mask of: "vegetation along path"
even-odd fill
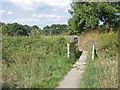
[[[73,67],[64,78],[63,80],[59,82],[59,86],[55,88],[79,88],[81,77],[82,79],[82,74],[83,74],[86,63],[85,60],[86,60],[87,52],[88,51],[82,51],[82,55],[80,57],[78,61],[76,61],[76,62],[73,66]]]

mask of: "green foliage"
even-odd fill
[[[82,88],[117,88],[118,86],[118,82],[117,84],[118,78],[117,74],[118,72],[114,69],[117,69],[116,61],[115,63],[111,61],[106,61],[105,57],[103,60],[103,58],[97,61],[92,62],[90,57],[87,62],[86,72],[82,79],[82,82],[80,86]],[[114,67],[111,67],[112,66]]]
[[[48,30],[43,30],[40,32],[44,35],[50,35],[50,31]],[[50,29],[50,27],[48,25],[43,28],[44,29]]]
[[[99,2],[90,2],[92,3],[86,2],[73,2],[72,4],[71,2],[71,7],[72,9],[68,11],[72,16],[73,17],[69,19],[68,24],[68,28],[67,28],[70,34],[75,34],[80,33],[88,29],[92,30],[99,26],[99,21],[103,21],[105,25],[113,25],[114,28],[120,26],[118,25],[119,23],[118,16],[116,14],[118,13],[118,9],[116,9],[114,5],[115,3]]]
[[[92,37],[94,41],[95,45],[95,49],[97,50],[96,53],[98,57],[99,58],[95,57],[95,60],[92,61],[91,55],[91,51],[93,50],[90,49],[91,43],[91,41],[86,49],[86,47],[82,47],[89,51],[88,54],[86,67],[84,75],[82,79],[82,81],[80,85],[81,88],[117,88],[118,86],[118,32],[112,34],[106,33],[93,33],[92,31],[92,34],[90,33],[87,34],[87,37],[85,34],[85,38],[83,37],[84,40],[83,41],[87,38],[88,41],[88,36]]]
[[[99,52],[101,52],[102,51],[104,55],[104,57],[109,58],[111,58],[111,60],[117,55],[116,52],[118,53],[117,49],[118,51],[118,35],[117,34],[119,33],[109,34],[106,33],[106,34],[100,36],[99,40],[99,44],[97,45],[97,49],[99,47],[98,53]],[[104,38],[104,39],[102,42],[101,39]]]
[[[65,24],[59,25],[61,24],[51,24],[53,25],[49,26],[48,25],[43,28],[44,29],[56,29],[58,26],[58,30],[52,30],[52,35],[59,35],[67,32],[67,25]],[[50,31],[48,30],[44,30],[40,32],[43,34],[48,35],[50,34]]]
[[[4,24],[1,26],[2,32],[4,34],[5,34],[9,31],[6,30],[8,30],[8,26]]]
[[[3,36],[3,48],[2,53],[3,51],[2,60],[3,68],[2,72],[2,76],[3,84],[2,82],[3,87],[7,87],[16,88],[16,87],[21,88],[53,88],[57,86],[59,81],[63,78],[63,77],[72,67],[72,63],[76,62],[74,57],[68,59],[66,55],[67,49],[66,51],[67,47],[66,48],[67,40],[66,42],[65,38],[61,37],[51,38],[53,37],[46,38],[38,37],[40,38],[32,37],[15,37]]]
[[[29,36],[31,32],[32,33],[37,32],[39,29],[39,27],[35,25],[31,27],[27,25],[23,25],[16,23],[11,23],[13,24],[8,23],[8,24],[1,23],[0,26],[1,29],[2,27],[2,34],[5,34],[6,36],[6,34],[10,36]]]
[[[39,34],[40,35],[50,35],[50,31],[48,30],[44,30],[40,31],[40,28],[36,25],[31,26],[33,27],[27,25],[23,25],[16,23],[14,23],[10,24],[11,23],[5,24],[0,22],[0,27],[2,30],[2,32],[1,30],[2,34],[12,36],[25,36],[34,35],[34,36]],[[64,25],[57,24],[53,24],[49,27],[48,25],[43,28],[44,29],[56,29],[58,26],[58,30],[52,30],[52,35],[58,35],[62,34],[67,33],[67,28],[66,30],[67,26],[68,25],[62,24]]]
[[[28,26],[25,26],[25,27],[19,24],[15,23],[11,24],[4,25],[6,24],[4,24],[0,27],[2,27],[2,32],[3,34],[7,34],[11,36],[18,35],[24,36],[22,35],[27,36],[28,36],[28,34],[30,31],[30,29],[28,29]]]
[[[35,25],[34,25],[30,28],[33,30],[37,29],[38,31],[39,27]]]

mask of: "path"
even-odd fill
[[[71,72],[70,70],[66,76],[65,76],[63,80],[59,82],[59,86],[55,88],[79,88],[80,84],[80,81],[82,77],[82,75],[84,71],[86,63],[85,60],[86,60],[87,52],[85,51],[83,51],[81,56],[80,57],[78,61],[76,61],[76,62],[73,66],[75,67],[71,69]]]

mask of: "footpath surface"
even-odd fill
[[[78,61],[76,61],[76,63],[72,66],[75,67],[71,69],[67,74],[62,81],[59,82],[59,86],[55,88],[79,88],[81,79],[82,79],[82,75],[83,73],[85,68],[86,62],[85,62],[87,54],[87,51],[83,51],[81,56],[80,57]]]

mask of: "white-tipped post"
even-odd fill
[[[69,59],[69,55],[70,53],[69,48],[70,44],[68,42],[67,47],[67,55]]]
[[[95,45],[93,45],[92,54],[92,60],[94,60],[94,57]]]

